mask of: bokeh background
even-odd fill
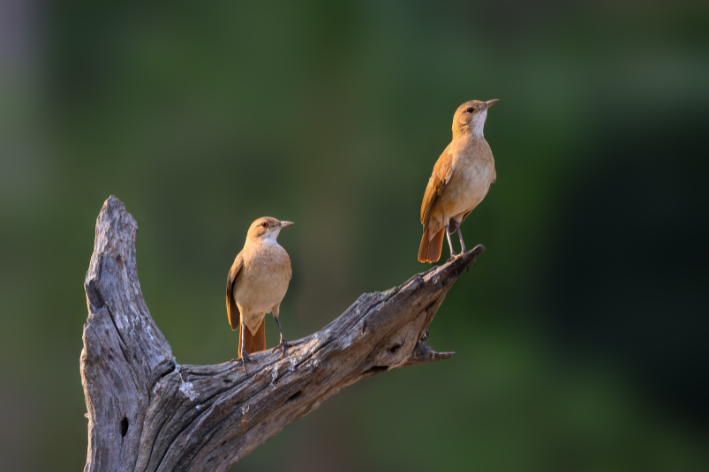
[[[709,471],[708,216],[709,3],[697,1],[438,1],[166,2],[1,0],[0,5],[0,465],[1,471],[78,471],[84,466],[87,440],[79,362],[86,311],[83,280],[92,250],[95,219],[106,197],[116,194],[140,224],[137,254],[142,287],[153,316],[181,364],[221,363],[235,356],[237,341],[227,322],[223,296],[226,274],[252,220],[265,214],[297,222],[279,237],[293,259],[294,277],[281,311],[284,330],[290,340],[310,334],[336,317],[363,292],[388,289],[427,267],[415,261],[420,236],[419,205],[433,164],[450,139],[452,114],[463,100],[500,98],[489,114],[485,133],[497,160],[498,182],[462,228],[469,246],[486,244],[478,265],[456,283],[431,326],[431,346],[458,354],[446,362],[386,373],[346,389],[245,457],[233,470],[344,471],[376,470],[513,471]],[[267,322],[269,344],[277,342],[275,323]]]

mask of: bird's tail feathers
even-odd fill
[[[239,346],[238,351],[240,357],[241,354],[241,350],[242,330],[244,330],[243,337],[245,351],[249,354],[262,351],[266,349],[265,326],[265,316],[255,335],[252,335],[249,329],[245,327],[243,323],[240,324],[239,339]]]
[[[426,228],[422,237],[419,250],[418,258],[419,262],[437,262],[440,258],[442,250],[445,229],[444,228],[440,230],[429,240],[428,228]]]

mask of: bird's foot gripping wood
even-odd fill
[[[273,315],[278,327],[280,335],[280,342],[278,348],[283,350],[281,358],[283,358],[282,359],[286,357],[287,348],[289,347],[288,343],[285,341],[282,328],[280,322],[278,314],[274,309]]]
[[[240,355],[240,359],[242,360],[243,371],[244,369],[245,374],[249,374],[248,373],[246,366],[247,361],[248,362],[252,363],[256,363],[256,362],[253,357],[251,357],[243,348]]]
[[[473,259],[467,264],[466,269],[466,274],[467,274],[469,270],[471,265],[474,267],[477,265],[477,261],[475,255],[471,258]],[[476,251],[480,246],[484,251],[484,247],[480,245],[476,247],[471,251],[469,252],[472,252]],[[461,256],[465,254],[466,253],[461,253]]]
[[[287,350],[290,345],[289,344],[289,343],[282,339],[281,340],[281,341],[277,348],[278,349],[282,350],[281,360],[285,358],[287,354]]]
[[[469,270],[471,265],[474,267],[478,264],[475,256],[484,250],[484,246],[479,245],[469,251],[462,252],[457,254],[453,254],[445,263],[448,264],[460,259],[467,259],[471,253],[475,254],[468,262],[465,267],[466,274]]]

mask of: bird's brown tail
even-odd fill
[[[418,256],[419,262],[437,262],[440,258],[442,250],[445,229],[444,228],[435,234],[433,238],[429,240],[427,229],[425,230],[421,240]]]
[[[246,328],[243,335],[245,351],[249,354],[265,350],[266,349],[265,326],[265,316],[260,326],[255,335],[251,334],[250,330]],[[245,327],[241,323],[239,334],[239,344],[238,353],[241,357],[241,347],[242,331]]]

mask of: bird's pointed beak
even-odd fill
[[[481,110],[479,111],[483,111],[486,110],[499,101],[499,99],[493,99],[486,102],[485,102]]]
[[[289,221],[281,221],[279,225],[280,227],[284,227],[294,225],[294,223]]]

